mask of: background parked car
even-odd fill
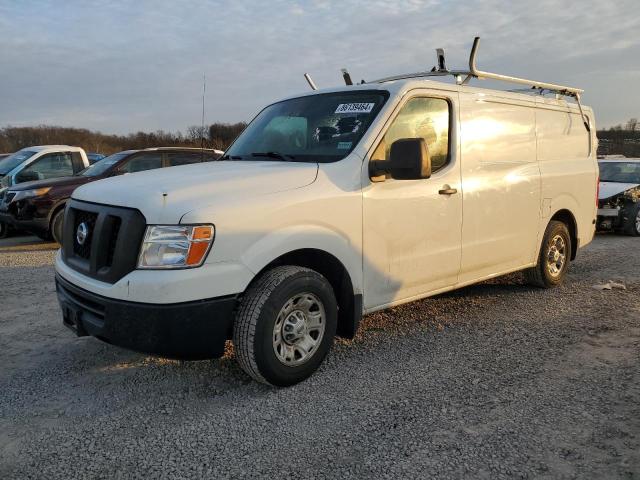
[[[0,202],[0,222],[5,222],[16,228],[32,232],[44,239],[53,238],[60,243],[62,235],[62,224],[65,204],[75,189],[84,184],[109,177],[159,168],[176,166],[216,160],[224,153],[220,150],[177,148],[151,148],[143,150],[130,150],[117,153],[103,159],[83,170],[78,174],[71,177],[28,182],[9,188],[5,196]]]
[[[640,236],[640,159],[622,158],[613,158],[599,160],[600,176],[599,197],[597,225],[598,230],[615,230],[629,235]]]
[[[90,164],[93,164],[100,160],[101,160],[106,157],[106,155],[98,153],[87,153],[87,156],[89,160]]]
[[[3,200],[9,187],[22,183],[37,180],[43,180],[74,175],[90,165],[85,152],[82,148],[63,145],[39,146],[27,147],[0,160],[0,205]],[[0,217],[0,238],[7,237],[12,226]]]

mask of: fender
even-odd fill
[[[60,200],[54,204],[54,205],[49,211],[47,218],[47,222],[50,226],[54,213],[55,214],[61,206],[63,210],[66,206],[67,201],[68,202],[69,198],[65,198],[61,200]]]
[[[351,278],[355,294],[362,294],[362,252],[353,247],[348,238],[340,232],[322,225],[307,224],[288,227],[265,235],[247,249],[241,256],[241,262],[255,274],[259,272],[272,261],[292,251],[303,249],[315,249],[327,252],[339,260],[345,267]]]

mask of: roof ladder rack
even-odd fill
[[[469,59],[469,70],[448,70],[445,65],[444,54],[443,49],[437,49],[437,55],[438,63],[434,70],[393,76],[380,79],[368,83],[381,83],[403,79],[452,75],[456,78],[456,83],[460,85],[467,85],[472,78],[483,79],[489,79],[518,84],[527,85],[536,89],[547,90],[563,96],[572,97],[575,99],[586,130],[590,132],[591,128],[589,119],[584,113],[581,103],[581,95],[584,91],[583,89],[536,81],[505,75],[482,71],[477,68],[476,63],[477,52],[479,47],[480,37],[475,37]]]
[[[552,91],[558,94],[575,98],[584,124],[587,131],[591,131],[589,118],[584,114],[580,99],[580,96],[585,90],[550,83],[531,80],[510,76],[483,71],[478,69],[476,65],[476,60],[480,37],[475,37],[472,48],[469,60],[469,74],[462,83],[467,84],[471,76],[480,79],[490,79],[519,84],[528,85],[538,89]]]

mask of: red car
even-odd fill
[[[74,176],[28,182],[15,185],[8,190],[0,202],[0,221],[14,228],[32,232],[44,239],[52,238],[59,243],[61,242],[64,207],[75,189],[84,184],[113,176],[155,169],[216,160],[222,155],[223,151],[208,149],[180,148],[165,147],[140,150],[130,150],[117,153],[100,160]]]

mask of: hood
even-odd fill
[[[19,191],[35,189],[47,187],[56,187],[78,185],[84,184],[98,177],[70,176],[72,177],[64,177],[19,183],[10,187],[10,191]]]
[[[606,199],[630,189],[640,186],[640,184],[630,183],[608,182],[600,182],[599,193],[599,200]]]
[[[103,204],[135,208],[141,211],[149,223],[177,223],[185,213],[207,206],[226,203],[239,198],[244,199],[303,187],[314,182],[317,176],[318,165],[313,163],[278,162],[266,161],[217,161],[153,170],[110,178],[89,184],[75,190],[73,194],[74,199]]]

